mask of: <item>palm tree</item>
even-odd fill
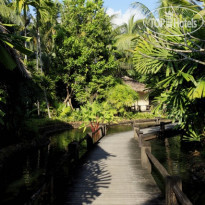
[[[205,50],[204,47],[204,41],[199,38],[204,39],[204,29],[203,27],[197,32],[193,34],[185,34],[184,29],[175,25],[175,27],[164,30],[158,28],[158,33],[168,34],[166,35],[157,35],[154,33],[145,30],[144,35],[141,35],[137,40],[137,44],[134,53],[133,62],[138,73],[146,76],[148,80],[146,82],[155,93],[155,100],[158,104],[157,109],[162,109],[166,104],[166,110],[170,117],[179,120],[181,126],[186,132],[189,137],[187,139],[194,141],[200,141],[200,137],[204,134],[205,120],[204,112],[205,84],[205,74],[204,70],[205,62],[203,56]],[[192,6],[201,13],[201,8],[193,3],[186,1],[171,1],[180,6],[182,2],[188,9]],[[180,13],[180,8],[173,8],[177,9],[174,18],[179,19],[177,13]],[[169,5],[168,1],[162,1],[162,6]],[[189,16],[184,15],[184,19],[188,20]],[[166,18],[165,13],[158,14]],[[169,33],[174,33],[177,35],[170,36]],[[197,15],[192,18],[197,18]]]
[[[0,22],[0,57],[1,55],[0,62],[1,70],[10,70],[11,71],[15,69],[25,78],[30,78],[30,74],[29,73],[26,69],[22,61],[21,60],[19,53],[16,51],[17,49],[22,52],[27,52],[29,51],[21,46],[21,41],[19,41],[19,38],[12,34],[9,34],[8,31],[4,25]],[[0,125],[4,124],[3,118],[5,114],[5,110],[4,112],[2,108],[6,103],[6,99],[5,97],[7,92],[6,91],[5,87],[3,86],[5,88],[0,87]],[[2,79],[5,79],[6,74],[5,76],[4,71],[1,74]]]
[[[43,70],[42,53],[41,39],[40,30],[41,24],[46,22],[49,21],[49,13],[52,9],[53,3],[51,0],[33,0],[35,1],[27,0],[16,0],[15,3],[15,7],[17,11],[17,13],[21,13],[21,11],[23,11],[24,21],[25,22],[24,29],[24,34],[26,37],[27,33],[26,29],[27,25],[27,13],[29,9],[29,6],[31,6],[35,8],[36,14],[35,12],[36,17],[36,21],[33,21],[37,24],[35,25],[36,31],[36,41],[37,39],[36,48],[36,67],[38,71],[40,67],[40,72],[42,76],[44,74]],[[48,113],[49,118],[51,118],[49,103],[48,101],[46,89],[44,87],[44,95],[47,107]],[[40,109],[39,100],[37,103],[38,111],[38,115],[40,115]],[[27,60],[27,56],[25,56],[26,61]],[[25,46],[27,46],[27,43],[25,43]]]
[[[35,0],[30,3],[35,9],[36,21],[35,29],[36,27],[36,37],[37,41],[36,56],[36,66],[38,71],[40,67],[40,71],[41,75],[44,75],[43,66],[42,55],[42,51],[41,38],[40,31],[41,25],[48,22],[50,17],[50,13],[52,10],[54,4],[53,3],[51,0]],[[46,88],[44,86],[43,91],[44,89],[44,95],[47,107],[48,115],[49,118],[51,118],[50,107],[48,100]],[[39,100],[37,103],[38,111],[38,115],[40,115],[40,109]]]
[[[122,55],[121,59],[120,57],[121,67],[127,70],[132,68],[132,58],[134,46],[135,45],[133,41],[132,41],[137,35],[138,30],[140,22],[139,20],[137,21],[134,20],[135,16],[134,14],[133,16],[131,16],[128,22],[129,23],[124,23],[124,24],[116,28],[115,31],[117,34],[115,38],[115,45],[117,49]]]
[[[23,25],[23,22],[21,16],[17,14],[10,3],[4,0],[0,0],[0,18],[2,22],[3,19],[7,21],[7,23],[14,23],[18,25]]]
[[[138,22],[134,20],[135,15],[134,15],[132,16],[131,16],[128,22],[129,23],[125,23],[117,28],[120,33],[120,34],[116,36],[116,41],[115,45],[116,45],[118,50],[125,51],[125,50],[129,51],[132,47],[132,40],[135,36],[136,38],[137,28],[137,24]]]
[[[32,5],[32,1],[28,0],[15,0],[14,2],[14,6],[17,13],[18,15],[22,14],[20,13],[23,12],[24,30],[24,36],[27,37],[27,27],[29,23],[30,20],[29,19],[28,15],[27,15],[29,11],[29,6]],[[25,55],[25,63],[26,63],[28,59],[27,55]],[[27,45],[27,41],[25,41],[25,48],[29,47]]]

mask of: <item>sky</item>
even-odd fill
[[[144,16],[138,10],[131,8],[131,4],[134,2],[138,2],[142,3],[146,6],[151,10],[152,10],[156,9],[158,4],[157,5],[158,0],[135,0],[137,1],[131,0],[104,0],[104,6],[107,10],[107,14],[110,15],[117,14],[117,16],[113,21],[114,24],[118,25],[122,25],[123,23],[127,23],[129,18],[133,15],[135,14],[136,15],[135,20],[142,18]]]
[[[134,2],[138,2],[142,3],[152,11],[152,10],[156,9],[158,4],[159,0],[104,0],[104,6],[106,9],[107,14],[110,16],[114,14],[117,14],[117,17],[114,18],[113,23],[117,26],[124,24],[122,23],[127,23],[129,19],[132,15],[135,15],[135,20],[145,17],[136,9],[131,8],[131,4]],[[33,13],[33,9],[31,9],[31,13]],[[59,1],[62,2],[62,0]]]

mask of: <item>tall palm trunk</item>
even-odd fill
[[[66,99],[64,101],[65,104],[67,105],[68,102],[70,106],[73,111],[73,104],[72,106],[71,96],[72,94],[70,94],[68,85],[66,88],[67,94]],[[72,93],[72,91],[70,92]]]
[[[43,73],[43,69],[42,58],[41,43],[40,33],[39,26],[39,22],[40,14],[38,10],[37,11],[37,71],[39,68],[39,63],[40,65],[40,70],[42,75]],[[51,118],[50,108],[47,96],[47,93],[45,87],[43,88],[44,94],[44,95],[47,107],[48,117]]]
[[[26,8],[26,4],[24,4],[24,19],[25,23],[24,30],[24,36],[27,37],[27,15]],[[27,64],[27,55],[25,55],[25,61]],[[25,41],[25,48],[27,48],[27,41]]]

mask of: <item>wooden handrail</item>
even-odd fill
[[[160,126],[158,127],[160,127],[160,131],[164,131],[165,129],[165,125],[171,124],[172,122],[173,121],[165,122],[160,122],[160,124],[157,120],[156,123],[157,124],[149,124],[145,126],[143,126],[143,128],[156,127]],[[133,127],[141,127],[139,126],[143,125],[144,122],[140,123],[136,123],[136,125],[134,122]],[[151,123],[154,121],[146,121]]]
[[[145,141],[143,135],[140,131],[140,130],[134,127],[134,136],[138,141],[141,148],[141,164],[143,168],[147,169],[148,172],[151,173],[151,163],[157,169],[165,181],[166,199],[166,205],[176,205],[180,204],[185,205],[192,205],[192,203],[184,193],[183,194],[182,187],[182,182],[180,177],[175,176],[171,176],[163,166],[155,157],[151,152],[151,145],[150,143]]]
[[[79,160],[80,148],[81,143],[86,140],[87,142],[87,151],[91,149],[93,146],[95,144],[104,136],[106,135],[106,125],[104,125],[100,127],[94,132],[92,133],[87,133],[87,135],[83,138],[78,141],[71,142],[68,146],[69,150],[63,157],[63,159],[61,163],[59,164],[58,168],[62,166],[66,161],[67,163],[67,159],[69,159],[69,162],[72,166],[72,168],[76,166]],[[52,178],[55,174],[57,171],[57,169],[50,173],[50,174],[46,181],[42,186],[42,187],[38,189],[38,191],[30,197],[30,199],[23,205],[32,205],[37,204],[39,198],[42,193],[42,192],[46,191],[44,189],[48,190],[47,189],[51,190],[49,187],[51,186],[52,182],[49,181],[50,177]],[[95,142],[94,139],[91,137],[96,134],[100,129],[102,131],[100,136]]]
[[[186,205],[193,205],[186,195],[183,192],[178,185],[175,181],[175,178],[177,177],[172,177],[156,158],[151,154],[150,149],[146,148],[145,151],[148,157],[152,163],[156,168],[165,180],[166,182],[168,178],[172,181],[171,184],[166,184],[166,194],[168,194],[167,198],[168,197],[170,197],[172,198],[166,201],[166,205],[174,205],[178,203],[175,203],[176,200],[181,203],[179,204]],[[172,194],[170,193],[174,193],[174,197]],[[181,183],[181,178],[180,181]]]
[[[143,122],[156,122],[158,120],[156,119],[145,119],[141,120],[136,120],[134,121],[138,123]]]
[[[180,186],[174,185],[173,188],[173,190],[175,194],[178,201],[183,205],[192,205],[191,201],[188,199],[188,198],[182,191],[179,187]]]
[[[147,155],[152,163],[157,169],[163,177],[164,179],[168,176],[170,176],[166,169],[162,166],[160,162],[154,157],[154,154],[153,156],[148,148],[146,148],[146,150],[145,150]]]

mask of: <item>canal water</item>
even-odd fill
[[[29,201],[30,197],[40,188],[52,173],[55,173],[55,177],[54,184],[55,188],[53,193],[52,199],[47,199],[47,203],[43,200],[49,195],[46,195],[39,204],[47,205],[46,204],[61,204],[62,194],[62,190],[64,190],[72,179],[70,177],[72,173],[70,171],[67,163],[59,169],[55,169],[58,167],[60,159],[68,152],[68,144],[74,140],[78,140],[84,137],[86,133],[79,129],[74,129],[62,133],[56,134],[50,138],[50,144],[39,149],[35,149],[24,152],[20,152],[8,159],[6,164],[0,172],[0,204],[3,205],[18,204],[22,205]],[[171,174],[181,176],[183,180],[184,189],[187,194],[196,204],[201,205],[205,204],[204,193],[204,188],[199,188],[200,184],[190,179],[193,177],[188,170],[189,170],[192,163],[203,160],[199,157],[190,157],[190,153],[182,150],[181,148],[179,136],[177,136],[166,140],[151,140],[152,148],[152,152],[167,169]],[[132,130],[132,126],[126,125],[118,125],[109,127],[108,134],[109,134]],[[163,187],[163,183],[157,173],[153,172],[155,178],[160,186]]]
[[[162,139],[155,139],[150,141],[151,145],[152,153],[167,170],[170,175],[180,176],[182,180],[183,188],[182,186],[183,191],[188,197],[192,202],[193,204],[198,205],[205,205],[205,182],[201,180],[197,172],[198,171],[205,168],[205,167],[201,168],[200,169],[200,165],[204,166],[205,162],[203,157],[197,154],[197,156],[194,156],[195,150],[194,146],[189,148],[190,149],[186,149],[181,143],[181,139],[179,135],[173,137]],[[164,182],[158,172],[154,168],[152,174],[154,176],[155,180],[159,186],[164,194]]]
[[[55,186],[60,186],[56,188],[56,196],[53,197],[55,202],[56,197],[61,197],[61,192],[63,188],[67,186],[64,182],[69,180],[70,171],[67,165],[63,166],[56,174],[56,168],[58,167],[59,161],[68,151],[68,144],[73,141],[82,139],[90,130],[88,130],[83,134],[83,130],[77,129],[73,129],[65,132],[53,135],[50,139],[50,144],[39,149],[34,149],[24,152],[19,152],[7,159],[7,161],[3,168],[0,168],[0,205],[22,204],[22,205],[29,201],[30,197],[42,187],[42,186],[50,175],[55,172],[56,177],[56,181]],[[113,126],[108,130],[108,134],[113,133],[125,131],[132,130],[132,126]],[[44,205],[45,205],[45,202],[40,202]]]

